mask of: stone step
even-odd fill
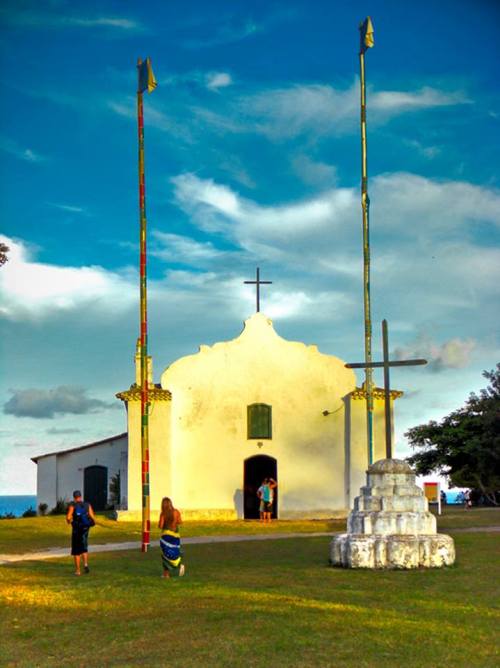
[[[436,533],[436,519],[430,512],[388,511],[368,511],[360,510],[351,512],[348,518],[347,527],[349,533],[360,534],[369,534],[386,535],[390,534],[401,535],[418,535],[423,534],[427,535]]]
[[[414,484],[415,480],[415,475],[413,472],[409,473],[374,473],[368,472],[367,477],[367,484],[374,486],[390,483],[398,485],[403,485]]]
[[[391,496],[411,496],[420,497],[424,496],[422,489],[415,484],[409,485],[403,485],[384,484],[380,485],[367,485],[360,488],[361,496],[376,496],[380,497]]]
[[[428,503],[426,498],[422,496],[399,495],[397,496],[386,496],[382,497],[376,496],[358,496],[354,501],[354,511],[403,511],[428,512]]]

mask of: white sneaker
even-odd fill
[[[179,577],[181,577],[185,575],[185,565],[183,564],[181,564],[179,570]]]

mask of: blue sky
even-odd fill
[[[254,276],[256,266],[275,284],[263,292],[262,308],[283,337],[319,344],[320,350],[353,362],[363,358],[358,55],[358,23],[369,13],[373,18],[376,46],[367,53],[369,166],[371,202],[373,351],[380,354],[380,320],[389,319],[391,354],[428,357],[429,367],[395,371],[392,382],[407,393],[395,411],[399,454],[408,453],[402,434],[408,427],[444,415],[485,384],[480,371],[493,368],[499,358],[498,295],[500,280],[499,211],[498,7],[494,1],[346,2],[68,2],[4,2],[0,10],[3,102],[0,112],[0,187],[3,235],[11,250],[9,262],[0,270],[2,344],[0,494],[35,491],[34,455],[95,440],[125,430],[125,411],[113,395],[133,382],[132,358],[138,330],[137,245],[137,147],[135,99],[137,57],[151,56],[159,87],[145,99],[147,189],[150,265],[150,342],[156,378],[173,359],[197,351],[197,346],[235,337],[253,310],[254,293],[241,282]]]

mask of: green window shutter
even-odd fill
[[[272,407],[265,404],[252,404],[247,407],[247,434],[249,439],[255,438],[270,439],[272,438]]]

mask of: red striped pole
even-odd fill
[[[142,509],[142,543],[141,548],[142,552],[147,552],[150,541],[150,502],[149,473],[149,443],[148,410],[149,406],[148,393],[148,344],[147,321],[147,281],[146,250],[146,212],[145,189],[143,100],[143,95],[138,82],[137,103],[138,125],[138,150],[139,192],[140,226],[140,344],[141,356],[140,360],[141,380],[141,457],[142,461],[141,474]],[[138,59],[138,69],[141,64],[141,59]]]

